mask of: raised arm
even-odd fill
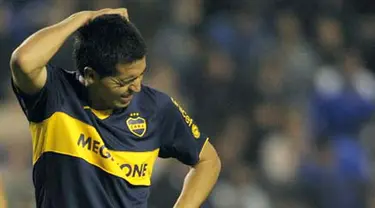
[[[97,11],[84,11],[76,13],[56,24],[42,29],[38,31],[26,39],[20,46],[16,48],[11,57],[10,66],[14,83],[23,93],[32,94],[37,93],[45,85],[47,77],[46,65],[59,49],[70,35],[82,26],[98,16],[106,14],[119,14],[127,17],[127,9],[105,9]]]

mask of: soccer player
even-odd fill
[[[13,52],[10,63],[13,89],[30,124],[33,146],[33,180],[35,188],[37,207],[60,208],[105,208],[117,207],[121,208],[146,208],[152,172],[156,158],[175,158],[183,163],[192,167],[185,179],[183,189],[175,204],[176,208],[197,208],[202,204],[215,184],[220,171],[220,160],[214,148],[196,124],[176,101],[165,94],[141,84],[146,68],[146,49],[145,42],[136,28],[129,20],[126,8],[79,12],[56,24],[42,29],[29,37]],[[74,53],[77,68],[77,72],[69,72],[58,67],[52,66],[49,62],[67,38],[77,31]]]

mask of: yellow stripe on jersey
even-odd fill
[[[111,174],[122,178],[134,185],[142,185],[149,186],[151,183],[151,177],[154,164],[158,155],[159,149],[147,152],[132,152],[108,150],[105,146],[103,141],[99,134],[95,128],[72,117],[62,112],[56,112],[48,119],[40,123],[31,123],[30,128],[32,133],[33,145],[33,164],[35,164],[44,152],[52,152],[70,156],[80,158],[93,165]]]
[[[113,112],[113,110],[109,109],[111,110],[96,110],[92,108],[91,108],[88,106],[84,106],[84,109],[90,109],[93,114],[100,119],[103,120],[109,117]]]

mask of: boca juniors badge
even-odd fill
[[[136,116],[138,117],[131,117],[127,119],[126,123],[130,132],[139,137],[143,137],[146,132],[147,128],[147,124],[145,119],[141,117],[138,116],[140,114],[136,113],[133,113],[135,114],[131,114],[131,116]]]

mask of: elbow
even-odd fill
[[[200,155],[200,160],[198,164],[204,166],[209,169],[218,176],[220,172],[222,167],[222,163],[220,158],[216,150],[211,143],[208,142],[207,145],[205,145]]]
[[[31,74],[37,69],[42,67],[39,67],[38,61],[33,58],[33,54],[31,54],[21,47],[20,47],[13,51],[13,52],[11,56],[9,65],[12,72],[16,74],[20,73],[25,74]]]
[[[211,157],[206,159],[206,162],[202,161],[202,164],[205,164],[207,168],[211,170],[213,174],[214,173],[217,173],[214,175],[218,176],[220,174],[222,166],[221,160],[217,153],[212,155],[211,156]]]
[[[214,169],[216,169],[218,174],[218,176],[221,170],[222,166],[222,165],[220,157],[219,157],[217,154],[215,159],[213,159]]]
[[[22,53],[22,49],[18,48],[12,53],[10,60],[10,65],[11,69],[21,69],[26,72],[27,60],[27,56],[23,51]]]
[[[218,153],[215,148],[211,145],[212,150],[211,153],[209,157],[208,157],[211,162],[212,166],[213,169],[217,171],[218,175],[220,172],[222,167],[222,163]]]
[[[39,56],[34,53],[26,48],[25,46],[21,46],[16,49],[13,52],[10,59],[10,67],[12,71],[22,72],[24,74],[31,74],[35,72],[36,70],[41,69],[45,66],[45,64],[43,60],[43,56]]]

